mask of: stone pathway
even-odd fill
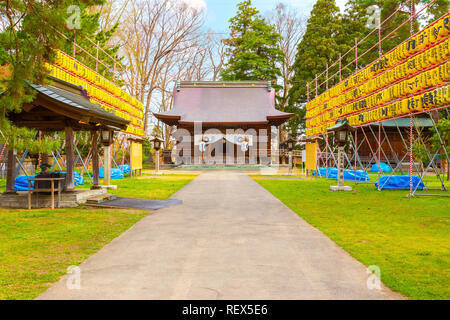
[[[382,286],[381,290],[368,290],[366,268],[319,231],[307,223],[244,173],[231,171],[210,171],[202,174],[171,198],[181,200],[182,204],[153,212],[91,257],[81,265],[81,290],[68,290],[66,276],[40,296],[39,299],[399,299],[403,297]]]

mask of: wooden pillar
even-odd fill
[[[66,161],[66,173],[67,171],[66,180],[66,190],[69,191],[73,191],[74,189],[74,158],[75,160],[74,151],[74,137],[73,128],[69,126],[68,126],[66,127],[65,128],[65,139]]]
[[[267,147],[269,158],[270,160],[269,165],[272,165],[273,161],[272,144],[271,137],[272,133],[271,130],[271,126],[268,126],[267,129]]]
[[[42,153],[42,158],[41,163],[44,164],[49,164],[49,155],[45,153],[43,155]]]
[[[47,153],[43,153],[41,156],[41,164],[45,164],[49,165],[50,160],[49,158],[49,154]],[[42,132],[40,131],[41,138],[43,138],[48,134],[44,131]]]
[[[111,185],[111,146],[109,145],[104,145],[104,185],[107,186]]]
[[[92,155],[92,159],[93,179],[93,185],[92,189],[98,189],[102,187],[100,187],[99,170],[99,160],[98,139],[98,132],[97,130],[93,130],[92,132],[91,130],[91,137]]]
[[[12,194],[16,193],[14,189],[15,180],[16,172],[16,154],[15,150],[8,150],[7,153],[7,166],[6,187],[6,194]]]

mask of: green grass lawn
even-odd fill
[[[147,212],[138,210],[116,210],[81,208],[73,209],[60,209],[52,211],[44,209],[34,210],[12,210],[0,209],[0,299],[33,299],[48,288],[52,283],[58,281],[61,276],[65,274],[68,266],[77,265],[129,228],[147,214]]]
[[[0,299],[32,299],[36,297],[65,274],[68,266],[77,265],[129,228],[146,215],[148,211],[117,209],[110,209],[79,207],[80,208],[50,210],[44,209],[34,210],[0,209]],[[150,199],[166,199],[191,181],[194,177],[179,179],[133,179],[113,180],[113,183],[118,185],[118,190],[111,191],[122,197],[130,197]],[[82,188],[89,188],[90,184],[85,184]]]
[[[117,190],[111,190],[107,191],[121,197],[138,198],[142,199],[163,200],[168,199],[173,194],[179,190],[195,178],[196,176],[185,177],[177,177],[160,179],[158,178],[148,178],[144,179],[132,178],[128,178],[115,180],[111,180],[111,184],[117,185]],[[93,185],[85,178],[85,184],[81,186],[77,186],[77,188],[89,188]],[[101,185],[103,182],[101,179]]]
[[[312,225],[320,230],[357,259],[367,266],[376,265],[380,267],[382,281],[392,289],[412,299],[450,299],[450,199],[424,197],[406,198],[407,191],[389,191],[377,192],[374,185],[357,185],[355,193],[339,193],[328,191],[329,186],[336,183],[323,178],[312,180],[265,180],[254,177],[256,181]],[[428,181],[438,186],[433,177],[427,177]],[[354,186],[353,182],[348,184]]]

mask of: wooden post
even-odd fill
[[[318,95],[318,78],[316,74],[315,79],[315,97],[319,96]]]
[[[75,59],[76,55],[76,42],[75,37],[74,35],[73,46],[73,56]]]
[[[14,194],[16,193],[14,189],[15,180],[16,172],[16,154],[15,150],[8,150],[7,155],[7,166],[6,187],[6,194]]]
[[[54,200],[55,200],[54,195],[54,181],[52,178],[51,183],[51,209],[53,210],[55,209]]]
[[[106,186],[108,186],[112,183],[110,183],[111,177],[111,146],[109,145],[104,145],[104,183],[102,183]]]
[[[31,180],[28,180],[28,209],[31,210]]]
[[[67,171],[66,180],[66,190],[69,191],[73,191],[74,189],[74,158],[75,160],[74,153],[74,137],[73,128],[69,126],[65,126],[65,138],[66,160],[66,173]]]
[[[381,34],[381,17],[380,19],[378,29],[378,43],[379,57],[383,56],[382,55],[382,51]]]
[[[309,84],[309,83],[306,84],[307,88],[307,102],[311,101],[310,100]]]
[[[155,172],[157,174],[159,174],[159,157],[160,157],[159,153],[159,149],[157,150],[155,150],[156,165],[155,168],[156,169]],[[203,151],[202,153],[202,158],[203,156]]]
[[[99,172],[99,163],[98,142],[98,132],[97,130],[93,130],[92,132],[91,130],[91,137],[92,155],[92,159],[93,179],[93,185],[92,189],[98,189],[102,187],[100,187]]]
[[[267,147],[269,154],[267,154],[271,157],[269,158],[270,160],[269,164],[272,165],[273,161],[272,147],[271,134],[271,126],[268,126],[267,131]]]

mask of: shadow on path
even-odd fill
[[[111,207],[130,208],[148,210],[156,210],[166,208],[173,206],[182,204],[182,201],[174,199],[160,200],[137,199],[135,198],[116,198],[118,199],[103,202],[102,205]]]

